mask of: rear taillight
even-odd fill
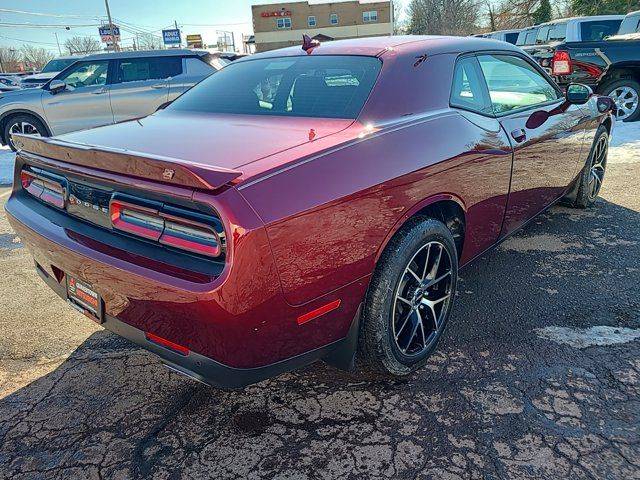
[[[116,229],[179,249],[207,256],[216,257],[222,253],[222,248],[220,235],[221,227],[219,220],[211,216],[189,210],[167,206],[154,202],[143,202],[131,201],[116,193],[110,203],[110,214],[112,226]],[[217,230],[214,225],[218,226]]]
[[[555,75],[567,75],[571,73],[571,59],[569,53],[566,51],[554,51],[552,73]]]
[[[22,170],[21,175],[21,183],[24,190],[35,197],[45,202],[58,208],[64,208],[64,203],[66,188],[66,179],[50,174],[42,174],[27,170]]]

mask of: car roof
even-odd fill
[[[556,24],[567,23],[570,21],[587,21],[610,20],[615,20],[624,18],[624,15],[619,15],[606,15],[584,16],[571,17],[565,18],[556,19],[537,25],[540,26],[554,25]]]
[[[209,54],[209,52],[205,50],[187,49],[167,49],[165,50],[142,50],[132,51],[110,52],[90,54],[81,59],[86,60],[115,59],[120,59],[146,57],[156,57],[179,56],[203,56]]]
[[[408,35],[402,36],[368,37],[332,41],[322,43],[310,53],[316,55],[346,55],[379,56],[391,51],[397,51],[403,53],[419,52],[421,54],[459,53],[483,50],[509,50],[520,51],[520,49],[507,43],[495,39],[474,37],[442,36],[425,36]],[[255,54],[238,60],[234,64],[261,58],[271,58],[293,56],[301,56],[307,54],[299,45]]]

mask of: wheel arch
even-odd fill
[[[50,136],[51,134],[51,130],[48,125],[46,121],[42,116],[35,112],[31,110],[25,109],[14,109],[3,113],[0,117],[0,141],[5,145],[9,142],[4,137],[4,130],[7,120],[13,116],[21,114],[28,115],[32,116],[38,120],[43,124],[47,131],[47,135]]]
[[[412,218],[419,215],[423,215],[429,217],[434,218],[443,222],[451,232],[455,240],[458,257],[460,259],[464,243],[466,228],[466,221],[467,209],[462,199],[455,195],[450,193],[441,193],[429,197],[416,204],[405,212],[388,233],[381,245],[376,254],[375,261],[377,263],[384,250],[393,236]]]

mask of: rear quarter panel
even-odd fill
[[[455,199],[466,212],[466,234],[461,263],[466,262],[497,241],[503,218],[511,171],[511,152],[508,141],[497,121],[471,114],[461,114],[447,109],[400,124],[386,127],[266,178],[240,187],[240,191],[265,223],[285,297],[290,304],[298,305],[372,274],[377,257],[395,229],[417,208],[442,195]]]

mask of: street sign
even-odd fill
[[[187,35],[186,39],[187,41],[187,46],[190,48],[203,48],[203,43],[202,36],[199,34],[194,34],[190,35]]]
[[[115,41],[119,42],[121,40],[119,27],[114,25],[111,27],[108,25],[104,25],[99,27],[99,33],[101,37],[101,41],[104,43],[112,44],[114,43],[114,39],[112,36],[112,29],[113,31],[113,36],[115,37]]]
[[[167,45],[181,45],[181,35],[179,29],[168,29],[162,31],[164,44]]]

